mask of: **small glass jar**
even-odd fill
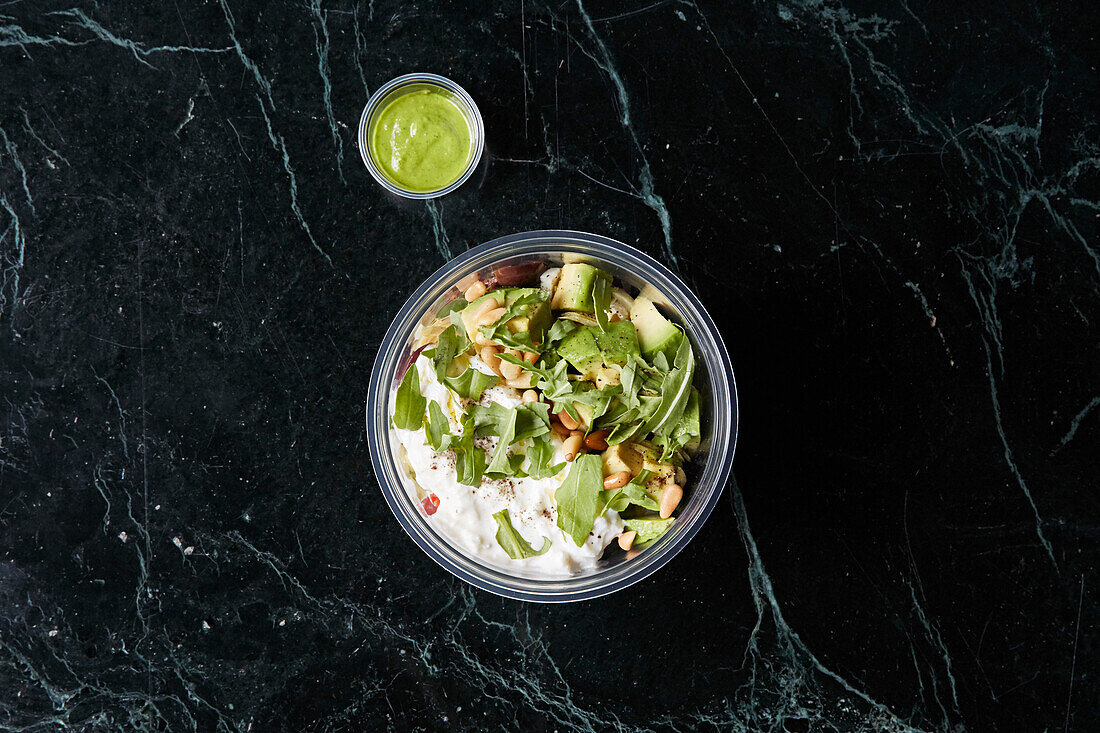
[[[459,85],[445,77],[428,73],[412,73],[395,78],[378,89],[370,98],[363,111],[358,131],[358,142],[361,155],[369,172],[378,183],[392,193],[405,198],[424,200],[442,196],[455,190],[469,179],[477,167],[484,151],[484,124],[479,110],[470,95]],[[447,94],[466,120],[471,138],[472,152],[463,173],[454,181],[441,188],[427,191],[409,189],[389,177],[374,158],[370,143],[378,117],[392,101],[401,96],[421,90],[437,91]]]
[[[510,598],[539,602],[581,601],[622,590],[653,574],[681,551],[699,530],[717,502],[731,472],[738,426],[738,398],[730,359],[716,326],[693,292],[679,278],[654,259],[632,247],[606,237],[574,231],[535,231],[506,236],[470,249],[431,275],[405,302],[385,335],[372,369],[366,408],[366,432],[376,475],[382,494],[402,527],[427,555],[459,578],[479,588]],[[390,429],[390,395],[414,357],[410,347],[415,328],[431,321],[441,306],[458,296],[475,276],[494,276],[502,284],[520,284],[544,266],[560,266],[564,260],[589,262],[662,304],[664,312],[685,330],[698,357],[694,382],[701,394],[701,446],[691,463],[684,499],[672,528],[654,544],[629,559],[612,543],[595,569],[564,577],[549,577],[488,563],[454,544],[425,517],[405,486],[410,480],[402,471],[398,450],[400,444]]]

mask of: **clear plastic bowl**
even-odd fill
[[[730,358],[714,322],[693,293],[678,277],[649,256],[616,240],[576,231],[534,231],[505,236],[475,247],[440,268],[407,299],[385,335],[371,373],[366,410],[366,430],[375,472],[384,497],[402,527],[426,554],[457,577],[481,589],[510,598],[540,602],[564,602],[591,599],[627,588],[656,572],[684,548],[701,527],[718,500],[731,471],[738,426],[737,394]],[[663,311],[681,325],[690,338],[697,357],[695,384],[701,392],[701,449],[687,467],[688,479],[677,522],[658,542],[629,559],[612,542],[596,569],[568,577],[547,577],[495,565],[460,548],[434,527],[407,490],[397,451],[399,444],[389,428],[389,398],[411,360],[410,343],[416,326],[431,321],[439,307],[459,295],[459,283],[475,275],[515,275],[522,268],[542,261],[552,266],[561,265],[563,256],[597,265],[634,289],[658,292]]]
[[[444,77],[428,73],[412,73],[395,78],[381,87],[371,96],[362,113],[358,133],[358,144],[362,158],[371,176],[382,186],[393,194],[412,199],[431,199],[450,193],[467,181],[476,169],[484,152],[485,136],[484,124],[479,110],[472,98],[460,85]],[[442,188],[428,191],[419,191],[405,188],[389,178],[374,159],[369,142],[375,115],[384,110],[390,101],[400,96],[421,89],[443,90],[448,93],[466,118],[474,148],[463,174],[455,181]]]

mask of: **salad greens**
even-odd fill
[[[497,542],[512,559],[522,559],[545,554],[553,544],[549,538],[543,537],[544,542],[542,548],[536,551],[515,529],[510,520],[508,510],[504,509],[492,515],[498,525],[498,530],[495,538]]]
[[[594,525],[599,494],[603,485],[602,463],[599,455],[579,455],[574,461],[565,480],[555,493],[555,498],[557,505],[557,526],[573,539],[576,546],[583,546]]]
[[[396,392],[394,413],[392,418],[394,426],[401,429],[414,430],[422,426],[426,405],[426,399],[421,395],[419,379],[419,371],[414,363],[405,374]]]
[[[508,287],[484,290],[480,297],[459,298],[441,308],[422,341],[435,381],[451,392],[450,404],[462,410],[454,432],[444,404],[423,397],[417,364],[410,366],[396,390],[392,420],[397,429],[424,430],[424,440],[433,451],[453,453],[458,483],[478,488],[484,480],[522,479],[559,480],[554,496],[557,528],[577,546],[584,546],[598,519],[612,511],[621,514],[627,528],[635,531],[637,548],[654,542],[672,525],[685,476],[682,466],[699,443],[701,396],[693,384],[697,364],[689,337],[647,297],[630,298],[610,276],[589,264],[564,264],[552,287]],[[492,515],[498,526],[496,541],[513,560],[533,557],[549,551],[551,538],[537,551],[514,529],[507,508]],[[573,462],[560,461],[562,442],[574,425],[586,437]],[[505,404],[492,389],[501,385],[516,390]]]

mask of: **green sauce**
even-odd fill
[[[462,176],[470,161],[474,147],[469,123],[463,111],[447,91],[422,89],[396,97],[382,109],[368,133],[370,153],[385,176],[398,186],[407,190],[421,192],[438,190],[449,185]]]

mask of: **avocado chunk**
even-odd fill
[[[624,442],[608,448],[602,454],[604,476],[624,471],[628,471],[633,476],[637,475],[643,468],[643,457],[628,443]]]
[[[640,549],[653,543],[669,530],[676,520],[673,516],[663,520],[655,515],[645,517],[633,518],[624,520],[626,529],[636,531],[637,535],[634,541],[633,549]]]
[[[473,340],[477,332],[477,326],[473,321],[473,317],[487,300],[494,300],[498,307],[509,306],[522,297],[539,292],[539,288],[502,288],[490,292],[466,306],[461,312],[461,317],[469,339]],[[511,332],[529,331],[534,342],[542,342],[552,320],[552,316],[549,305],[545,300],[527,307],[524,312],[510,320],[507,325]]]
[[[640,355],[637,330],[630,322],[621,321],[609,324],[608,330],[602,331],[596,326],[582,326],[576,329],[561,341],[558,347],[558,354],[589,379],[595,379],[600,372],[611,364],[626,364],[631,354]]]
[[[648,358],[662,352],[671,358],[675,353],[684,334],[660,313],[652,301],[642,295],[635,299],[631,314],[631,321],[636,328],[642,352]]]
[[[659,502],[664,491],[675,483],[675,466],[646,458],[643,462],[643,468],[650,471],[653,475],[644,487],[646,491],[655,501]]]
[[[593,313],[594,309],[592,296],[593,286],[596,278],[603,278],[610,281],[610,275],[590,265],[579,263],[571,263],[563,266],[554,291],[551,305],[554,310],[563,310]]]

